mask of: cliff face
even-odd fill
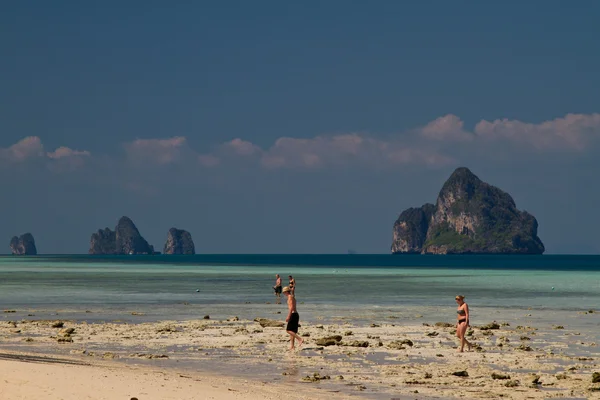
[[[425,242],[430,220],[434,212],[435,206],[428,203],[419,208],[410,208],[402,212],[398,219],[394,225],[393,234],[392,253],[420,253]]]
[[[14,255],[37,255],[37,251],[34,238],[31,233],[26,233],[19,237],[15,236],[11,239],[10,243],[11,253]]]
[[[154,249],[141,235],[132,220],[124,215],[119,221],[114,231],[107,228],[91,235],[89,254],[98,254],[109,255],[114,254],[118,255],[139,254],[154,254]]]
[[[116,254],[116,233],[108,228],[103,229],[105,230],[100,230],[96,233],[92,234],[90,242],[90,247],[89,254],[106,254],[104,255]]]
[[[119,221],[115,230],[116,236],[116,250],[117,254],[154,254],[154,248],[142,237],[137,228],[131,219],[125,216],[119,220]]]
[[[394,225],[392,253],[460,254],[465,253],[535,254],[542,254],[545,250],[543,244],[537,235],[538,222],[531,214],[517,209],[513,199],[509,194],[482,181],[467,168],[458,168],[445,183],[440,192],[435,206],[427,204],[418,209],[412,208],[403,212]]]
[[[164,247],[163,254],[195,255],[195,247],[190,233],[188,231],[172,228],[168,232],[168,236]]]

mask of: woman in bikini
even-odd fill
[[[465,337],[466,332],[469,325],[469,310],[468,306],[464,301],[464,295],[457,295],[455,298],[458,306],[457,311],[457,325],[456,334],[460,341],[460,345],[459,352],[463,352],[465,344],[467,345],[469,350],[471,349],[471,345]]]

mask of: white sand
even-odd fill
[[[293,390],[283,385],[266,384],[261,382],[204,375],[181,374],[170,370],[162,371],[149,368],[112,364],[103,364],[87,366],[0,360],[0,400],[43,399],[79,400],[83,399],[96,400],[111,400],[136,398],[140,400],[188,400],[213,399],[217,400],[242,399],[253,400],[285,398],[292,399],[314,399],[321,398],[342,399],[346,397],[335,393],[322,393],[311,387],[300,387],[294,385]]]

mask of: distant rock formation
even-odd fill
[[[482,181],[465,167],[456,169],[440,190],[436,204],[426,204],[419,208],[410,208],[401,213],[394,225],[391,253],[455,254],[543,254],[545,247],[537,235],[538,222],[530,213],[518,210],[512,197],[507,193]]]
[[[154,254],[154,248],[142,237],[134,223],[130,218],[123,216],[119,221],[114,231],[107,228],[91,235],[89,254],[102,254],[107,255],[114,254],[118,255],[141,254]]]
[[[15,236],[11,239],[10,244],[11,251],[13,255],[37,255],[37,251],[34,238],[31,233],[25,233],[19,237]]]
[[[166,254],[191,255],[195,255],[195,247],[190,233],[188,231],[172,228],[168,232],[168,236],[164,248],[163,253]]]
[[[105,230],[100,230],[96,233],[92,234],[90,242],[90,247],[89,254],[103,254],[107,255],[116,254],[116,232],[108,228],[103,229]]]

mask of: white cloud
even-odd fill
[[[0,149],[0,156],[4,159],[15,162],[22,162],[28,159],[42,157],[44,154],[44,148],[39,137],[33,136],[26,137],[9,147],[4,149]]]
[[[387,141],[376,139],[365,134],[352,133],[308,138],[298,138],[284,137],[277,139],[273,145],[266,150],[254,151],[254,154],[260,154],[260,164],[267,168],[282,168],[313,169],[330,166],[341,166],[356,165],[376,167],[382,167],[413,163],[418,164],[444,164],[452,160],[429,150],[412,148],[404,145],[398,141]]]
[[[237,138],[236,138],[222,145],[226,149],[238,155],[243,156],[250,156],[262,153],[262,151],[259,146],[247,141]]]
[[[460,142],[460,147],[469,151],[490,149],[485,143],[501,141],[516,144],[522,149],[584,151],[591,147],[594,138],[600,138],[600,113],[589,114],[568,114],[563,117],[538,123],[528,123],[517,120],[499,119],[492,121],[483,120],[476,124],[472,132],[466,129],[463,121],[454,114],[444,115],[426,124],[420,128],[385,138],[363,133],[349,133],[301,138],[283,136],[275,140],[271,146],[263,147],[239,137],[217,145],[209,151],[200,153],[190,148],[186,137],[178,136],[161,139],[139,139],[123,144],[127,162],[134,166],[153,166],[162,167],[186,161],[208,168],[224,167],[245,168],[254,165],[269,169],[301,169],[338,168],[354,166],[366,168],[392,168],[405,165],[442,166],[457,162],[449,154],[456,153],[457,147],[445,143]],[[52,151],[46,151],[39,136],[26,137],[6,148],[0,148],[0,160],[10,164],[32,162],[42,160],[40,164],[58,171],[74,170],[84,165],[91,156],[89,151],[62,146]],[[119,161],[107,155],[109,161]]]
[[[186,137],[178,136],[166,139],[138,139],[132,142],[126,143],[124,146],[127,154],[128,160],[135,164],[144,165],[165,165],[174,163],[180,161],[188,149]]]
[[[449,140],[466,141],[474,139],[474,135],[464,130],[464,122],[458,117],[452,114],[447,114],[432,121],[420,129],[420,134],[427,139],[440,140]]]
[[[600,113],[592,114],[568,114],[564,117],[542,122],[538,124],[526,123],[518,120],[498,119],[491,122],[482,120],[475,127],[475,132],[479,137],[487,139],[502,139],[530,145],[537,149],[563,149],[568,148],[578,150],[584,150],[592,138],[600,136]]]
[[[47,152],[47,156],[52,159],[62,159],[72,157],[88,157],[91,155],[89,151],[84,151],[74,150],[68,147],[62,146],[58,148],[53,152]]]
[[[68,147],[62,146],[51,152],[46,152],[40,138],[36,136],[31,136],[24,138],[7,148],[0,148],[0,159],[13,163],[23,163],[35,160],[43,160],[47,161],[46,165],[51,169],[60,170],[67,166],[79,166],[83,165],[83,157],[88,157],[91,155],[89,151],[84,151],[74,150]],[[61,166],[58,165],[59,159]]]

